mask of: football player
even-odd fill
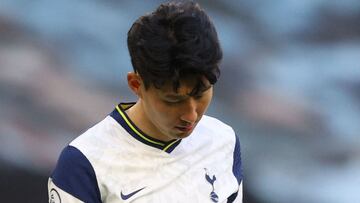
[[[204,115],[213,97],[213,87],[220,75],[219,65],[222,58],[222,52],[214,25],[203,9],[192,1],[172,1],[161,5],[153,12],[140,17],[129,30],[127,42],[133,68],[133,72],[127,74],[128,87],[139,98],[133,103],[120,103],[108,116],[74,140],[63,149],[56,166],[48,182],[49,202],[78,203],[76,202],[101,203],[132,202],[136,203],[211,202],[242,202],[242,176],[239,140],[232,128],[215,118]]]

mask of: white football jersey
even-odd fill
[[[134,125],[124,111],[134,104],[120,104],[110,115],[71,142],[61,153],[56,167],[48,181],[48,187],[49,203],[76,203],[80,202],[93,203],[119,203],[123,202],[144,203],[191,203],[242,202],[242,168],[240,154],[240,145],[239,140],[231,127],[214,118],[204,115],[188,138],[164,142],[150,137]]]

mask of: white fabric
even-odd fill
[[[145,144],[135,139],[115,120],[110,115],[70,143],[70,145],[80,150],[90,162],[95,172],[102,201],[108,203],[124,202],[143,203],[177,203],[192,202],[196,203],[217,202],[209,197],[212,191],[218,198],[218,202],[227,202],[227,198],[232,194],[238,191],[238,195],[235,202],[242,203],[242,185],[239,185],[233,173],[233,155],[235,144],[235,135],[232,128],[212,117],[204,116],[189,137],[182,140],[180,144],[170,153],[165,152],[161,150]],[[49,199],[51,188],[55,188],[60,194],[62,201],[71,203],[82,202],[54,185],[50,178],[49,183]],[[127,195],[142,188],[142,190],[125,200],[121,197],[121,193]],[[206,179],[206,175],[212,179],[217,178],[212,184]]]

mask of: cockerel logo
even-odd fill
[[[207,181],[208,182],[212,185],[212,192],[210,194],[210,198],[213,202],[217,203],[219,198],[218,199],[218,195],[214,192],[215,188],[214,187],[214,182],[216,181],[216,177],[214,174],[211,179],[211,177],[210,177],[206,168],[204,168],[205,172],[205,178]]]

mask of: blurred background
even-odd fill
[[[224,53],[221,77],[215,88],[215,96],[208,114],[219,118],[233,126],[241,140],[245,190],[245,203],[360,203],[360,1],[356,0],[274,0],[270,1],[260,0],[198,0],[215,22]],[[77,136],[111,112],[117,103],[136,100],[126,86],[126,73],[132,70],[126,44],[127,31],[138,16],[153,10],[163,1],[117,0],[38,0],[34,1],[20,0],[0,0],[0,190],[1,202],[47,202],[47,179],[55,165],[61,149]]]

